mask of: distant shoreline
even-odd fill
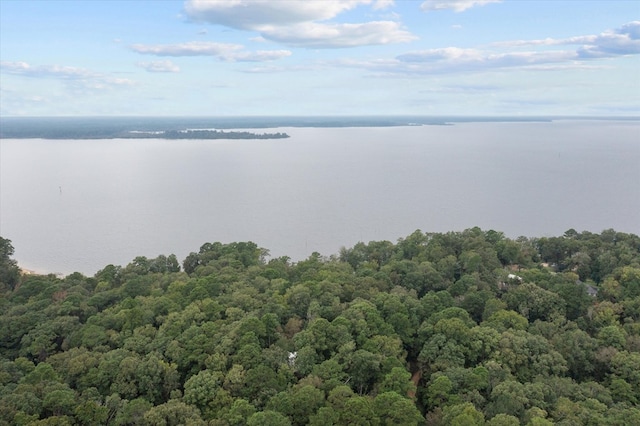
[[[506,116],[502,117],[464,116],[355,116],[349,117],[310,116],[306,117],[0,117],[0,139],[94,140],[109,139],[153,139],[186,140],[249,139],[278,139],[289,138],[288,134],[278,131],[270,133],[257,133],[257,130],[292,128],[366,128],[429,126],[450,126],[473,123],[550,123],[558,121],[596,121],[638,123],[640,118],[636,116],[606,117],[551,116],[527,117]]]
[[[284,132],[268,133],[257,133],[245,131],[230,131],[203,129],[187,129],[185,130],[151,131],[130,131],[122,135],[117,136],[117,138],[124,139],[166,139],[170,140],[197,139],[278,139],[289,138],[290,136]]]
[[[31,132],[24,130],[18,134],[10,134],[0,133],[0,139],[32,139],[65,140],[71,139],[78,140],[98,140],[121,139],[152,139],[175,140],[189,140],[250,139],[283,139],[291,137],[286,133],[282,132],[270,133],[257,133],[245,131],[230,131],[199,129],[180,130],[141,131],[133,130],[117,134],[97,134],[89,132],[85,134],[77,132],[70,132],[71,134],[62,134],[48,135],[41,132]]]
[[[64,277],[69,274],[64,274],[60,272],[46,272],[38,270],[34,270],[25,268],[18,265],[19,270],[22,275],[29,275],[42,276],[53,275],[57,277],[58,278],[64,278]]]

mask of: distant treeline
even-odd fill
[[[121,138],[125,134],[133,131],[150,132],[170,132],[174,129],[223,129],[231,131],[235,129],[270,129],[288,127],[322,128],[415,126],[432,125],[451,125],[459,123],[500,122],[548,122],[556,120],[613,120],[638,121],[640,117],[587,117],[563,116],[515,117],[506,116],[498,117],[476,116],[264,116],[198,117],[125,117],[0,117],[0,139],[18,139],[31,138],[54,139],[100,139]]]
[[[140,137],[140,132],[157,133],[178,131],[175,129],[216,129],[236,132],[234,129],[272,129],[286,127],[315,127],[319,128],[332,127],[384,127],[397,126],[440,125],[465,122],[508,121],[550,121],[548,117],[436,117],[414,116],[372,116],[348,117],[344,116],[288,117],[259,117],[252,116],[248,117],[0,117],[0,139],[23,139],[30,138],[53,139],[106,139],[128,137],[126,134],[133,132]],[[234,138],[241,135],[230,135]],[[272,137],[266,135],[259,138]],[[251,135],[251,139],[258,136]]]
[[[109,129],[85,127],[81,126],[77,128],[66,128],[62,129],[38,127],[5,130],[0,131],[0,138],[13,139],[52,139],[56,140],[65,139],[274,139],[289,138],[288,134],[280,132],[272,133],[257,133],[246,131],[227,131],[203,129],[199,130],[140,130]]]
[[[128,132],[118,136],[118,138],[133,139],[219,139],[274,139],[289,138],[288,134],[280,132],[274,133],[257,133],[245,131],[230,131],[208,130],[170,130],[162,132]]]

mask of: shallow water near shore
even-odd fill
[[[113,139],[79,140],[7,139],[0,140],[0,235],[11,240],[20,266],[40,272],[81,273],[91,275],[108,264],[126,265],[135,257],[175,253],[180,260],[206,242],[253,241],[276,256],[286,255],[300,261],[315,251],[328,256],[359,241],[395,240],[418,229],[437,232],[462,230],[474,226],[502,231],[509,237],[560,235],[570,228],[599,232],[608,228],[640,234],[640,123],[636,121],[563,121],[552,122],[496,123],[457,123],[451,126],[358,127],[325,128],[283,127],[268,130],[286,132],[291,138],[275,140],[135,140]]]

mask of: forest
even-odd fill
[[[224,122],[192,119],[176,120],[160,120],[152,118],[90,118],[63,117],[47,118],[17,117],[3,117],[0,121],[0,139],[45,139],[58,140],[81,139],[91,140],[108,139],[278,139],[289,138],[289,134],[282,132],[259,132],[243,130],[215,130],[216,124],[227,126],[234,122]]]
[[[181,262],[173,254],[135,258],[127,266],[107,265],[91,278],[76,272],[65,277],[21,273],[15,260],[12,241],[0,237],[0,425],[217,425],[221,426],[442,425],[640,425],[640,236],[606,229],[599,234],[569,230],[561,236],[511,239],[500,232],[475,228],[458,232],[432,233],[417,231],[396,241],[360,242],[329,257],[315,253],[296,263],[287,257],[273,258],[253,242],[206,243]]]
[[[159,132],[125,132],[116,136],[117,138],[132,139],[278,139],[289,138],[288,134],[282,132],[270,133],[258,133],[246,131],[229,131],[201,129],[194,129],[190,130],[170,130]]]

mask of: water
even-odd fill
[[[283,127],[268,130],[288,133],[291,138],[272,140],[75,140],[3,139],[0,144],[0,236],[11,239],[19,265],[41,272],[70,273],[77,270],[90,276],[108,264],[126,265],[135,257],[175,253],[180,260],[206,242],[253,241],[276,256],[287,255],[298,261],[316,251],[328,256],[359,241],[395,240],[417,230],[441,232],[477,226],[504,231],[509,237],[559,235],[571,228],[599,232],[608,228],[640,234],[640,123],[636,121],[563,121],[551,122],[466,122],[448,126],[311,128]]]

